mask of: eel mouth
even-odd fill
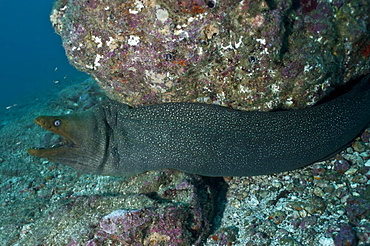
[[[62,136],[56,134],[50,133],[48,133],[44,135],[44,138],[40,144],[39,147],[35,147],[34,149],[52,149],[63,148],[67,147],[72,148],[75,144],[72,140]]]
[[[54,137],[49,140],[50,136],[50,134],[46,134],[48,135],[45,135],[44,140],[45,144],[41,144],[39,145],[41,146],[28,149],[28,153],[33,156],[46,158],[49,157],[54,157],[63,156],[66,152],[69,149],[74,148],[75,144],[72,140],[55,134],[51,134],[58,137],[56,138]]]
[[[56,131],[55,127],[51,127],[50,121],[53,118],[45,116],[40,116],[35,119],[35,122],[43,128],[50,131],[44,135],[38,147],[28,149],[28,153],[33,156],[47,158],[60,157],[66,155],[67,151],[71,150],[71,149],[76,147],[76,144],[69,135],[62,131]]]

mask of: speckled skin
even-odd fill
[[[201,102],[217,104],[239,109],[252,109],[267,110],[275,108],[301,108],[318,101],[329,86],[346,82],[354,77],[370,72],[370,43],[369,18],[370,2],[366,0],[332,1],[321,0],[298,1],[284,0],[270,1],[220,0],[216,1],[190,0],[179,1],[113,0],[57,0],[50,17],[57,34],[61,35],[68,59],[78,69],[92,75],[111,98],[133,106],[137,106],[167,102]]]
[[[30,154],[68,165],[82,172],[110,175],[131,175],[154,169],[170,168],[206,176],[249,176],[276,173],[296,169],[331,156],[343,148],[365,128],[369,121],[370,109],[369,75],[352,91],[333,100],[307,109],[273,112],[247,112],[204,104],[182,103],[171,103],[131,108],[126,105],[110,101],[80,115],[50,116],[37,117],[36,122],[46,129],[59,134],[73,142],[69,147],[54,149],[30,149]],[[56,119],[61,125],[52,126]]]

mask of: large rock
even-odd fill
[[[343,83],[353,77],[369,72],[370,38],[368,13],[370,9],[370,1],[362,0],[340,0],[328,1],[312,0],[308,1],[298,0],[259,1],[219,0],[148,1],[144,0],[57,0],[51,14],[51,20],[57,33],[61,35],[67,55],[71,63],[80,70],[92,75],[100,84],[110,97],[133,106],[172,101],[193,101],[219,104],[235,108],[248,109],[270,109],[278,107],[288,108],[303,107],[318,101],[328,86]]]

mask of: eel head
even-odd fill
[[[61,162],[62,163],[64,159],[69,159],[76,155],[81,154],[81,148],[85,139],[86,132],[80,118],[76,115],[72,115],[52,116],[41,116],[37,117],[34,121],[43,128],[47,130],[60,136],[59,141],[51,146],[47,146],[40,148],[34,148],[28,149],[28,153],[33,156],[44,158],[46,158],[51,161]]]

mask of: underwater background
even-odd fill
[[[116,96],[108,89],[131,85],[113,79],[101,89],[95,81],[69,64],[62,45],[62,39],[55,32],[50,21],[53,0],[1,1],[0,16],[2,31],[0,42],[1,61],[0,100],[0,225],[0,245],[11,245],[190,245],[325,245],[330,246],[353,245],[370,245],[370,129],[366,130],[344,151],[334,159],[327,160],[296,170],[272,175],[211,179],[172,170],[157,170],[126,178],[81,174],[68,167],[27,155],[27,148],[57,144],[59,139],[34,124],[33,119],[40,115],[57,115],[74,112],[81,112],[106,99],[106,94]],[[285,83],[273,85],[268,76],[275,74],[291,80],[292,84],[285,88],[304,88],[296,78],[299,70],[310,81],[319,74],[329,71],[328,76],[344,78],[333,82],[349,80],[355,74],[368,73],[370,52],[369,23],[367,0],[345,1],[340,0],[278,1],[183,1],[182,5],[174,6],[158,1],[154,16],[167,28],[165,20],[179,18],[178,22],[187,20],[192,14],[193,25],[168,25],[180,33],[199,34],[191,30],[207,23],[206,41],[193,44],[197,49],[205,50],[214,38],[214,55],[221,50],[225,54],[215,63],[203,62],[210,53],[206,52],[197,60],[179,60],[188,56],[180,41],[177,53],[159,53],[156,62],[165,69],[171,68],[175,71],[187,72],[186,67],[198,62],[200,71],[194,72],[201,83],[188,83],[193,77],[181,75],[172,79],[189,78],[184,84],[203,90],[207,86],[210,96],[223,86],[211,85],[203,76],[215,76],[223,82],[235,72],[251,74],[250,81],[260,81],[244,87],[243,94],[259,92],[270,86],[264,95],[272,94],[264,101],[258,97],[246,97],[248,102],[256,102],[266,106],[278,106],[265,103],[276,98]],[[154,1],[82,0],[59,0],[55,8],[55,27],[60,29],[64,41],[70,38],[67,34],[73,34],[77,44],[86,37],[84,32],[69,32],[61,28],[58,21],[71,16],[65,13],[63,4],[78,3],[81,18],[87,16],[95,18],[89,11],[105,14],[108,8],[102,4],[112,4],[111,9],[120,13],[120,4],[131,3],[131,14],[145,9],[140,4]],[[90,51],[72,58],[82,61],[82,68],[99,78],[102,72],[115,67],[120,61],[101,62],[95,52],[104,34],[90,36]],[[298,32],[305,39],[293,38],[298,41],[288,50],[280,49],[288,54],[274,73],[259,77],[258,72],[274,65],[271,54],[279,48],[279,37],[286,37]],[[237,18],[248,23],[227,23],[222,26],[215,26],[211,18],[200,18],[204,12],[234,10],[241,16],[248,9],[251,18]],[[330,52],[326,52],[337,39],[332,37],[331,24],[333,11],[337,11],[333,23],[348,22],[352,25],[340,25],[343,42]],[[145,75],[149,82],[157,74],[142,72],[139,68],[148,57],[135,52],[137,61],[137,75]],[[242,37],[229,35],[221,29],[232,29],[234,24],[237,28],[248,27],[251,34]],[[244,70],[235,70],[234,51],[238,49],[253,53],[238,57],[244,62]],[[319,94],[313,101],[320,99],[321,91],[331,86],[326,81],[306,91]],[[80,58],[85,54],[91,55],[96,66],[104,69],[92,69]],[[295,16],[298,21],[289,30],[282,25],[290,22],[289,16]],[[153,102],[155,93],[145,93],[137,98]],[[131,50],[137,49],[135,35],[130,33]],[[315,66],[306,66],[306,54],[313,52],[310,57]],[[130,76],[132,80],[142,81],[139,76],[123,73],[117,76]],[[179,8],[182,15],[168,15],[172,8]],[[176,84],[156,85],[154,92]],[[214,66],[205,74],[202,69],[210,64]],[[244,2],[243,10],[233,6]],[[308,26],[306,32],[300,31],[302,26]],[[298,92],[293,95],[307,99]],[[330,66],[343,70],[341,74]],[[176,98],[166,91],[162,94]],[[149,26],[137,25],[140,30]],[[150,27],[153,32],[162,30]],[[100,27],[100,31],[112,31]],[[216,3],[225,5],[220,9]],[[126,67],[132,73],[136,70]],[[341,53],[344,59],[337,58]]]
[[[7,107],[14,105],[20,106],[28,102],[20,100],[26,97],[33,101],[39,96],[43,96],[45,92],[48,95],[52,91],[58,91],[65,86],[69,85],[81,77],[87,76],[70,65],[65,54],[60,37],[54,31],[49,19],[49,15],[52,8],[53,2],[45,0],[35,1],[19,0],[21,1],[1,1],[1,9],[0,20],[2,28],[2,32],[0,42],[0,52],[2,58],[0,62],[1,79],[0,86],[0,103],[1,113]]]

